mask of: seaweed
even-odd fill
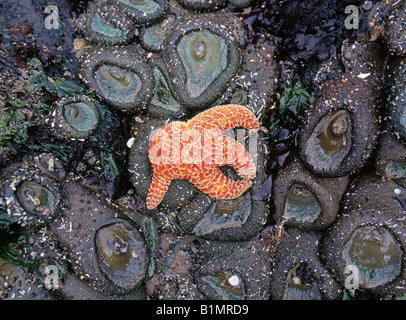
[[[282,56],[289,57],[293,60],[309,60],[315,58],[320,61],[326,60],[331,56],[335,56],[337,51],[340,49],[342,41],[347,38],[352,38],[356,34],[355,30],[345,28],[344,20],[346,16],[343,9],[348,5],[360,5],[361,1],[355,0],[262,0],[255,3],[250,11],[246,12],[242,12],[241,16],[246,27],[249,32],[249,41],[255,43],[264,32],[270,32],[282,38],[278,50]]]
[[[17,227],[16,222],[16,217],[11,216],[4,211],[0,210],[0,260],[6,261],[11,263],[16,266],[26,267],[29,270],[34,270],[38,269],[38,262],[26,259],[24,257],[20,250],[21,246],[26,243],[26,235]]]
[[[84,88],[73,81],[63,78],[56,76],[52,77],[48,76],[43,67],[41,63],[38,59],[34,57],[28,63],[28,65],[34,68],[26,86],[27,91],[32,92],[38,90],[44,89],[50,93],[57,95],[60,98],[67,96],[74,96],[81,93],[85,92]]]
[[[103,166],[105,176],[107,180],[106,189],[108,193],[111,198],[120,194],[124,191],[126,182],[125,175],[126,170],[125,169],[123,161],[121,159],[120,155],[115,152],[111,150],[104,150],[100,152],[102,168]]]
[[[283,167],[287,162],[287,158],[294,152],[292,152],[297,146],[297,137],[302,118],[309,105],[309,94],[297,76],[293,76],[284,87],[276,108],[274,108],[271,117],[271,123],[268,134],[270,138],[270,145],[272,149],[270,157],[270,173],[268,177],[261,186],[259,191],[253,195],[253,200],[266,201],[270,196],[272,191],[274,176],[278,171],[278,169]]]
[[[5,101],[4,107],[0,115],[0,148],[6,147],[9,142],[14,142],[21,145],[26,146],[29,135],[29,128],[37,125],[40,123],[37,121],[27,121],[22,111],[22,107],[25,106],[25,102],[21,100],[17,99]]]
[[[270,136],[274,138],[277,142],[276,135],[281,129],[285,128],[291,131],[295,131],[299,125],[306,109],[309,107],[309,95],[298,77],[293,77],[291,83],[284,86],[280,100],[279,98],[278,108],[274,111],[276,111],[273,116],[274,118],[269,130]]]

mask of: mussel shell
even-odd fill
[[[102,43],[108,45],[124,44],[131,40],[134,35],[135,25],[125,14],[119,11],[117,7],[108,4],[98,3],[93,5],[88,9],[84,26],[84,31],[86,38],[95,43]]]
[[[151,99],[154,89],[154,78],[150,67],[142,56],[141,52],[134,48],[113,48],[101,48],[93,50],[86,58],[82,66],[83,79],[90,89],[94,91],[98,96],[114,108],[124,112],[133,112],[147,105]],[[116,79],[122,88],[118,88],[113,96],[106,85]],[[132,90],[126,93],[126,87],[131,89]],[[112,79],[105,79],[106,74]]]

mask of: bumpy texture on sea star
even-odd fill
[[[203,112],[186,122],[175,121],[164,126],[154,135],[149,145],[148,153],[152,167],[153,177],[147,198],[147,208],[152,209],[157,207],[162,200],[172,180],[177,179],[187,179],[203,192],[217,199],[235,199],[246,191],[253,184],[250,180],[256,176],[256,168],[252,158],[244,146],[233,139],[222,135],[223,131],[237,127],[243,127],[255,131],[259,129],[259,124],[255,116],[248,108],[238,105],[223,105],[215,107]],[[219,166],[230,165],[243,180],[239,181],[228,178],[220,171]]]

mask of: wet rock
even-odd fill
[[[324,82],[315,102],[307,111],[299,138],[299,148],[300,158],[309,169],[318,175],[329,177],[340,177],[356,172],[366,163],[377,143],[378,126],[377,121],[377,113],[380,107],[380,97],[382,86],[381,80],[382,60],[367,49],[375,44],[366,43],[365,38],[352,45],[347,44],[343,45],[343,53],[351,52],[352,59],[342,59],[345,68],[344,73],[336,79]]]
[[[80,277],[74,274],[68,273],[64,278],[64,282],[59,291],[61,298],[67,300],[146,300],[145,288],[141,286],[135,290],[127,294],[121,295],[106,295],[101,292],[95,290],[82,280],[81,281]]]
[[[406,175],[405,168],[406,146],[389,130],[381,134],[380,139],[378,151],[376,157],[375,164],[376,168],[380,175],[384,176],[388,179],[396,179],[402,183]]]
[[[56,158],[48,156],[47,167],[43,166],[43,160],[47,155],[27,155],[21,162],[11,163],[2,171],[0,179],[1,182],[0,199],[8,205],[6,209],[9,215],[14,217],[22,227],[44,225],[59,216],[63,194],[59,182],[50,178],[58,174],[55,170],[55,166],[50,165],[50,158],[54,164],[60,162]],[[63,170],[62,166],[57,170]],[[59,171],[62,175],[65,173]]]
[[[335,219],[339,212],[339,206],[340,200],[345,191],[350,177],[332,178],[322,178],[315,175],[306,170],[297,158],[279,173],[275,181],[273,191],[273,199],[275,206],[274,217],[276,221],[286,221],[286,226],[296,226],[294,227],[316,230],[326,229]]]
[[[337,299],[341,293],[341,288],[327,270],[322,261],[319,255],[319,243],[321,234],[316,232],[302,231],[298,229],[286,229],[288,236],[279,245],[276,252],[272,270],[272,276],[270,285],[271,295],[273,299],[279,300],[283,299],[288,300],[326,300]]]
[[[42,280],[20,267],[14,266],[10,262],[0,261],[0,277],[1,281],[0,288],[0,300],[53,300],[54,298],[44,287]]]
[[[368,174],[358,180],[345,196],[343,200],[343,212],[324,236],[321,243],[321,254],[324,262],[329,271],[343,285],[350,272],[346,269],[349,265],[353,267],[356,273],[353,285],[362,289],[387,297],[405,292],[405,273],[402,266],[404,259],[405,211],[397,197],[405,191],[401,187],[401,193],[397,192],[399,187],[395,182],[387,180],[378,175]]]
[[[73,271],[95,289],[106,294],[124,294],[134,290],[142,283],[146,273],[149,256],[149,252],[146,246],[145,239],[138,226],[101,198],[99,198],[74,182],[66,181],[63,187],[66,194],[63,211],[63,216],[56,222],[49,226],[62,245],[68,248]]]
[[[238,243],[215,241],[205,242],[202,247],[204,254],[200,267],[194,274],[195,281],[201,290],[206,294],[209,299],[226,299],[243,298],[249,300],[264,300],[269,299],[269,291],[270,269],[271,263],[268,250],[264,245],[261,240],[255,239],[248,241],[236,242]]]
[[[161,300],[182,300],[186,299],[199,300],[204,299],[204,295],[199,290],[193,280],[193,272],[199,267],[202,252],[201,245],[202,240],[192,236],[179,237],[168,234],[162,234],[160,240],[162,247],[158,260],[159,261],[157,270],[155,274],[147,283],[147,288],[148,296]]]

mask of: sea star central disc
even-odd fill
[[[199,114],[186,122],[175,121],[164,126],[155,134],[150,142],[148,150],[149,157],[152,167],[153,177],[147,198],[147,209],[155,209],[162,200],[172,180],[177,179],[187,179],[203,192],[218,199],[235,199],[247,190],[253,184],[250,180],[256,177],[256,168],[252,158],[244,146],[235,140],[223,135],[223,131],[237,127],[244,127],[250,130],[259,130],[259,124],[254,114],[247,107],[232,104],[214,107]],[[236,181],[227,177],[220,171],[219,166],[230,165],[244,181]]]

